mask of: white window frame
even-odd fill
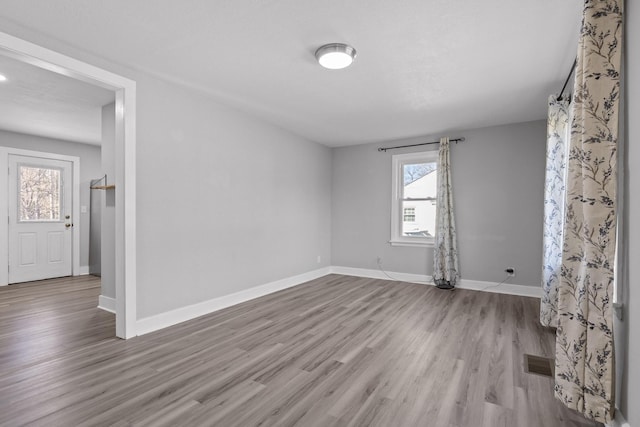
[[[405,164],[426,163],[438,163],[439,158],[438,151],[427,151],[414,153],[398,154],[392,156],[392,189],[391,212],[391,238],[389,242],[392,246],[403,246],[434,247],[434,237],[402,236],[403,211],[402,206],[402,198],[404,182],[403,175],[403,167]]]

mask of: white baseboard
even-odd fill
[[[116,300],[113,298],[100,295],[99,298],[98,304],[98,308],[108,312],[113,313],[115,314],[116,304]]]
[[[433,285],[431,276],[396,272],[389,272],[385,273],[379,270],[336,266],[331,266],[265,284],[228,295],[201,302],[137,320],[136,325],[137,334],[142,335],[199,317],[228,307],[285,289],[331,274],[338,274],[387,280],[395,280],[423,284]],[[536,297],[541,297],[541,290],[536,287],[462,279],[457,288],[523,296]],[[111,312],[115,312],[115,299],[100,296],[100,308]]]
[[[138,335],[142,335],[170,326],[190,320],[216,311],[278,291],[292,287],[324,276],[331,273],[330,267],[325,267],[320,269],[294,276],[279,280],[224,296],[205,301],[159,314],[137,320],[136,327],[136,331]]]
[[[81,266],[80,265],[79,270],[77,275],[86,275],[90,274],[89,266]]]
[[[630,427],[630,425],[626,420],[619,409],[617,408],[616,407],[615,416],[615,417],[611,424],[606,424],[607,427]]]
[[[394,272],[387,272],[388,276],[380,270],[337,266],[331,266],[331,273],[352,276],[388,280],[393,280],[424,284],[432,284],[432,276],[415,274]]]
[[[505,283],[491,282],[462,279],[457,287],[460,289],[474,290],[488,292],[530,297],[541,298],[542,294],[542,287],[521,285]]]
[[[480,281],[466,279],[462,279],[456,288],[462,289],[473,290],[488,292],[540,298],[541,296],[541,287],[519,285],[515,284]],[[395,280],[423,284],[433,285],[432,276],[395,272],[383,272],[380,270],[335,266],[331,266],[331,272],[335,274],[339,274],[387,280]]]

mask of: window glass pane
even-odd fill
[[[403,177],[404,183],[402,200],[402,236],[409,237],[433,237],[435,233],[435,226],[437,183],[437,162],[431,162],[429,163],[415,163],[403,165]]]
[[[437,162],[429,163],[416,163],[403,165],[403,199],[429,198],[435,198],[437,193]]]
[[[403,165],[404,186],[423,177],[431,172],[436,170],[437,165],[434,161],[430,163],[409,163]]]
[[[25,166],[19,166],[19,221],[59,221],[61,209],[61,170],[55,169]]]
[[[435,233],[436,209],[436,201],[426,200],[428,201],[402,201],[403,210],[402,235],[406,237],[434,237]],[[407,212],[412,212],[412,215],[407,215]]]

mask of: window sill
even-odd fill
[[[390,240],[388,243],[392,246],[396,246],[417,247],[434,247],[434,242],[432,241],[427,241],[405,240]]]

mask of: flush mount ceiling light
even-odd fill
[[[0,74],[0,82],[3,82],[7,80],[7,79],[4,75]]]
[[[333,43],[320,46],[315,53],[316,58],[321,66],[328,69],[340,69],[348,67],[352,63],[356,56],[356,50],[352,47],[348,45],[340,43]]]

